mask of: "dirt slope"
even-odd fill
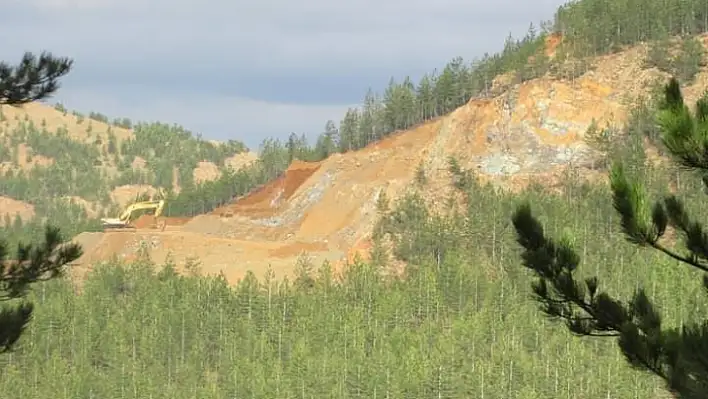
[[[108,124],[85,117],[80,118],[70,112],[61,112],[50,105],[39,102],[32,102],[18,107],[6,105],[0,106],[5,119],[3,128],[7,128],[12,129],[24,121],[31,121],[37,126],[44,126],[48,132],[55,132],[60,128],[65,127],[70,137],[78,141],[89,143],[93,143],[96,137],[107,138]],[[123,140],[132,137],[132,130],[110,125],[111,130],[116,136],[118,140]],[[87,128],[90,121],[91,127],[89,132]]]
[[[369,246],[368,238],[376,218],[376,201],[383,191],[390,198],[397,198],[412,186],[417,166],[423,163],[429,182],[429,198],[442,200],[450,189],[451,178],[447,171],[447,160],[452,155],[457,156],[463,166],[474,169],[481,178],[512,188],[521,186],[534,177],[549,182],[570,164],[591,169],[596,156],[583,141],[583,135],[594,118],[599,124],[624,122],[628,109],[627,99],[645,92],[649,83],[662,73],[640,68],[647,48],[639,47],[599,59],[595,70],[572,82],[544,78],[509,87],[499,96],[489,99],[475,99],[445,117],[393,136],[359,151],[335,155],[317,164],[297,162],[280,178],[212,214],[198,216],[181,226],[168,226],[164,232],[142,231],[104,234],[101,238],[101,244],[88,250],[83,265],[116,253],[125,258],[133,256],[138,241],[148,242],[153,259],[160,263],[171,250],[175,260],[183,260],[191,256],[201,258],[206,273],[223,272],[232,283],[250,269],[260,276],[271,266],[279,276],[292,274],[297,256],[306,251],[316,263],[325,259],[335,261],[351,257]],[[691,102],[708,87],[708,74],[704,71],[684,93]]]
[[[0,105],[0,112],[2,116],[0,126],[0,137],[10,135],[17,127],[30,122],[35,126],[44,128],[48,133],[55,133],[61,129],[65,129],[70,138],[82,143],[94,146],[98,146],[103,150],[107,150],[108,136],[109,131],[115,135],[119,146],[122,141],[134,137],[131,130],[111,125],[85,117],[78,117],[70,112],[62,112],[47,104],[39,102],[32,102],[18,107],[6,105]],[[20,143],[19,152],[20,169],[29,170],[36,165],[47,165],[54,160],[35,155],[32,160],[25,160],[27,147]]]
[[[320,163],[308,163],[295,160],[284,174],[270,183],[255,190],[245,197],[232,204],[218,208],[212,212],[213,215],[230,216],[235,214],[261,217],[272,216],[288,202],[300,186],[310,178],[319,168]]]

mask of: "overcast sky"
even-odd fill
[[[0,20],[0,59],[15,63],[25,51],[49,51],[74,58],[76,65],[53,100],[82,112],[97,111],[112,117],[128,117],[135,121],[158,121],[179,124],[210,139],[239,139],[255,149],[264,137],[285,137],[292,131],[312,135],[321,131],[327,119],[339,121],[348,106],[359,104],[368,86],[380,91],[391,77],[419,76],[459,55],[467,59],[500,50],[507,35],[523,36],[530,23],[550,19],[561,0],[301,0],[209,0],[4,0]]]

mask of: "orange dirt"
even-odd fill
[[[562,35],[559,33],[552,33],[546,37],[545,44],[545,52],[546,56],[550,57],[554,57],[557,47],[562,43]]]
[[[162,225],[163,223],[168,226],[181,226],[187,223],[192,218],[184,217],[160,217],[156,219],[154,215],[150,214],[143,214],[133,221],[131,222],[131,226],[138,229],[148,229],[153,228],[158,225]]]
[[[154,227],[156,223],[156,219],[153,215],[147,214],[143,214],[133,221],[131,222],[131,226],[132,226],[139,229],[144,229],[152,227]]]
[[[164,221],[168,226],[181,226],[185,224],[191,220],[191,218],[187,217],[160,217],[160,222]]]
[[[200,215],[180,225],[169,224],[164,231],[138,229],[130,232],[110,232],[99,236],[81,235],[76,240],[84,243],[86,253],[78,263],[85,266],[114,255],[121,259],[133,259],[141,246],[147,249],[152,259],[159,264],[170,256],[178,264],[193,256],[200,259],[204,274],[221,273],[233,284],[250,269],[261,277],[269,267],[279,276],[292,275],[298,257],[306,250],[315,266],[326,259],[337,266],[359,254],[366,258],[372,230],[378,218],[376,203],[382,193],[393,202],[414,187],[417,167],[423,165],[427,181],[422,190],[425,198],[434,206],[443,207],[453,189],[447,161],[454,155],[462,167],[472,170],[476,176],[501,188],[516,189],[537,178],[553,183],[570,165],[582,168],[580,172],[590,178],[599,174],[590,169],[598,154],[584,143],[584,135],[593,118],[600,126],[612,123],[619,125],[626,119],[628,108],[627,97],[645,93],[647,85],[663,73],[641,67],[646,48],[638,47],[623,52],[599,58],[594,70],[573,81],[563,81],[547,77],[509,86],[493,98],[472,100],[448,115],[391,136],[362,150],[334,155],[318,163],[295,162],[280,178],[207,215]],[[704,70],[685,91],[686,100],[693,101],[708,88],[708,74]]]
[[[270,256],[281,258],[286,258],[290,257],[297,256],[304,252],[316,252],[327,251],[328,249],[327,245],[323,243],[311,243],[297,242],[280,247],[273,250],[269,251]]]
[[[231,204],[216,209],[210,214],[217,215],[232,215],[236,214],[243,215],[259,216],[264,217],[272,214],[278,206],[289,199],[303,183],[319,169],[321,163],[311,163],[295,160],[283,174],[272,182],[262,186]]]

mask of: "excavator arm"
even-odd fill
[[[156,218],[160,216],[161,216],[162,213],[164,209],[165,204],[166,204],[164,200],[160,200],[159,202],[158,200],[158,205],[156,208],[154,215]]]
[[[158,211],[161,213],[164,206],[164,201],[147,201],[133,204],[126,208],[126,209],[119,217],[119,219],[127,222],[130,221],[131,217],[133,213],[140,210],[151,209],[156,209],[155,214],[157,215]]]
[[[165,204],[165,199],[154,201],[145,201],[132,204],[123,211],[118,218],[104,218],[102,221],[104,228],[116,227],[117,228],[127,227],[131,221],[133,213],[140,210],[151,209],[155,209],[154,214],[155,217],[159,217],[163,212]]]

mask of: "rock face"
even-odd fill
[[[148,250],[159,263],[169,252],[176,261],[192,257],[200,258],[207,271],[222,272],[233,282],[250,269],[260,275],[270,267],[280,276],[292,273],[297,257],[307,251],[315,263],[324,260],[338,261],[368,248],[367,241],[377,217],[376,202],[382,193],[393,199],[404,193],[413,183],[418,165],[423,165],[428,181],[426,188],[432,201],[451,189],[451,177],[447,170],[449,156],[455,156],[463,167],[474,170],[479,178],[511,188],[519,187],[535,177],[550,183],[570,164],[591,169],[597,154],[584,143],[584,133],[594,120],[601,126],[608,124],[622,125],[627,117],[631,99],[646,92],[650,83],[663,74],[655,70],[642,69],[646,48],[638,47],[631,50],[598,59],[592,71],[573,81],[561,81],[546,77],[511,86],[494,98],[473,100],[448,115],[405,132],[400,132],[359,151],[336,155],[316,164],[297,162],[280,178],[229,205],[193,219],[182,226],[170,226],[163,232],[110,233],[94,253],[87,249],[87,259],[104,259],[105,247],[116,248],[111,253],[131,254],[135,252],[130,244],[150,237]],[[708,74],[704,72],[684,92],[688,100],[693,101],[708,88]],[[143,236],[126,239],[126,234]]]

